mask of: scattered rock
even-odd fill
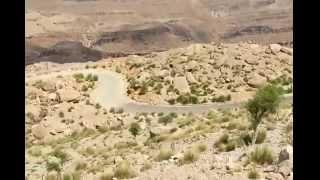
[[[286,149],[282,149],[284,150],[281,150],[280,154],[279,152],[278,163],[280,163],[284,161],[289,159],[289,154]]]
[[[175,88],[178,90],[180,90],[178,91],[182,93],[186,93],[190,92],[190,88],[188,82],[187,83],[186,77],[176,77],[173,79],[174,87]]]
[[[34,136],[39,139],[41,139],[45,137],[47,134],[48,136],[48,132],[47,128],[46,128],[42,125],[34,125],[33,127],[32,125],[31,131]]]
[[[77,91],[73,89],[69,88],[70,89],[59,89],[58,92],[59,96],[61,100],[61,101],[68,102],[72,102],[77,101],[79,100],[81,95],[80,92]]]
[[[53,92],[57,89],[56,88],[54,83],[45,81],[46,82],[42,82],[42,84],[41,89],[44,91],[49,92]]]
[[[138,81],[142,82],[145,81],[146,81],[146,79],[150,78],[150,74],[146,72],[141,72],[139,75]]]
[[[258,88],[261,87],[266,84],[267,80],[266,78],[257,74],[251,74],[248,79],[248,85],[254,88]]]
[[[292,162],[288,160],[286,160],[282,162],[278,165],[278,171],[276,172],[280,173],[283,177],[285,177],[289,176],[292,171]]]
[[[293,55],[293,49],[292,48],[282,47],[280,51],[287,54],[291,56]]]
[[[245,60],[246,63],[252,65],[257,65],[259,63],[257,58],[251,57],[247,57]]]
[[[284,179],[280,174],[276,173],[269,173],[264,177],[268,180],[284,180]]]
[[[273,44],[269,45],[269,48],[273,54],[275,54],[279,53],[282,47],[280,46],[282,45],[276,44]]]
[[[186,75],[186,77],[189,83],[199,83],[197,81],[194,77],[191,72],[187,72]]]

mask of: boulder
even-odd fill
[[[271,51],[271,53],[275,54],[279,53],[282,47],[280,46],[282,45],[276,44],[271,44],[270,43],[269,48]]]
[[[278,163],[280,163],[286,160],[289,160],[289,151],[288,153],[286,149],[284,149],[280,151],[278,159]]]
[[[255,65],[259,64],[259,62],[257,58],[251,56],[247,56],[249,57],[246,57],[245,61],[246,63],[251,65]]]
[[[278,170],[277,172],[281,174],[284,177],[290,176],[290,175],[292,171],[293,163],[291,161],[287,160],[286,160],[282,162],[278,165]]]
[[[165,77],[170,75],[170,72],[167,70],[155,70],[154,73],[155,76],[158,76]]]
[[[79,100],[81,96],[80,92],[77,91],[73,89],[68,88],[70,89],[59,89],[58,92],[59,96],[61,100],[61,101],[66,102],[70,102],[77,101]]]
[[[198,66],[199,68],[198,63],[198,62],[193,60],[189,62],[185,67],[186,70],[198,70]]]
[[[138,79],[140,81],[146,81],[149,77],[150,79],[150,74],[147,72],[142,72],[137,76],[139,76]]]
[[[266,180],[284,180],[284,178],[282,177],[283,176],[277,173],[268,173],[265,177]]]
[[[194,77],[191,72],[187,72],[186,75],[186,77],[189,83],[199,83],[197,81]]]
[[[266,78],[260,75],[256,74],[253,74],[248,77],[248,81],[247,84],[252,87],[254,88],[258,88],[261,87],[266,84],[267,80]]]
[[[51,93],[48,95],[48,99],[55,102],[58,102],[59,100],[60,99],[58,94],[56,93]]]
[[[44,137],[48,135],[48,129],[42,125],[40,124],[36,125],[35,125],[31,127],[31,131],[34,136],[39,139],[43,139]]]
[[[279,50],[282,52],[287,54],[291,56],[293,55],[293,49],[291,48],[283,47]]]
[[[153,133],[158,135],[163,134],[169,133],[172,128],[170,127],[164,126],[166,127],[160,126],[162,127],[154,127],[150,128],[150,131]]]
[[[173,80],[174,88],[178,89],[179,91],[179,92],[183,93],[187,93],[190,92],[190,88],[188,83],[186,77],[182,76],[183,77],[175,77]]]
[[[27,105],[26,108],[26,112],[27,116],[29,119],[30,120],[33,122],[38,122],[40,120],[41,108],[38,106],[37,106],[30,104],[31,105]]]
[[[54,92],[56,89],[56,87],[54,83],[50,82],[42,82],[42,84],[41,88],[43,91],[50,92]]]

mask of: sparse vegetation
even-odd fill
[[[123,160],[125,161],[120,162],[115,169],[114,176],[115,177],[119,179],[125,179],[132,178],[136,176],[134,171],[132,169],[129,163],[130,162]]]
[[[266,138],[267,134],[266,130],[259,130],[257,133],[256,142],[254,143],[259,144],[263,143]]]
[[[87,166],[87,163],[83,162],[79,162],[76,166],[75,170],[76,168],[76,171],[80,170],[84,170]]]
[[[211,102],[221,102],[230,101],[231,99],[231,95],[230,94],[225,96],[223,95],[221,95],[217,97],[213,97],[211,98]]]
[[[193,150],[189,150],[185,152],[183,158],[183,159],[181,163],[184,164],[188,164],[193,162],[197,160],[198,160],[199,156],[199,153],[197,151]]]
[[[274,156],[273,153],[268,147],[264,146],[265,147],[258,147],[252,152],[251,152],[250,156],[250,160],[256,163],[261,165],[266,164],[272,164],[274,160]]]
[[[256,135],[256,131],[258,127],[261,122],[263,117],[270,113],[274,113],[276,110],[279,104],[280,98],[280,94],[281,94],[279,90],[276,86],[272,85],[268,85],[268,86],[258,90],[254,98],[248,101],[247,105],[246,103],[246,108],[250,115],[251,127],[254,131],[255,132],[254,134],[253,143],[255,143]]]
[[[199,152],[203,152],[207,150],[207,145],[205,144],[201,144],[197,145],[197,148]]]
[[[28,152],[30,154],[33,156],[38,157],[42,155],[42,152],[40,147],[36,146],[31,148],[30,148]]]
[[[141,129],[140,125],[138,123],[134,122],[135,123],[131,123],[129,130],[134,137],[136,137],[139,133]]]
[[[81,73],[76,73],[78,74],[74,74],[73,76],[76,81],[76,82],[80,83],[84,81],[84,75]]]
[[[98,81],[98,76],[96,75],[89,74],[85,77],[85,81],[92,82]]]
[[[62,149],[58,148],[56,148],[52,153],[51,151],[50,155],[55,156],[55,157],[60,159],[61,160],[61,164],[65,164],[63,163],[66,162],[68,158],[68,154],[62,151]]]
[[[104,173],[104,174],[100,176],[100,180],[112,180],[114,176],[114,174],[110,172],[108,173]]]
[[[63,174],[63,180],[72,180],[72,175],[70,174]]]
[[[227,152],[232,151],[236,148],[237,144],[237,141],[234,139],[230,139],[228,134],[224,134],[218,139],[219,140],[215,142],[214,147],[218,148],[219,151],[225,151]]]
[[[115,113],[115,108],[113,107],[111,107],[109,111],[111,113]]]
[[[157,157],[156,158],[157,161],[169,160],[170,158],[173,154],[172,150],[171,149],[161,148],[159,153]]]
[[[253,169],[249,171],[248,176],[249,179],[259,179],[260,177],[260,176],[257,170],[255,169]]]
[[[124,109],[123,108],[119,108],[117,111],[118,114],[122,114],[124,111]]]
[[[148,161],[144,162],[144,163],[140,170],[141,171],[143,172],[152,168],[152,166],[151,162]]]
[[[95,106],[96,109],[100,109],[101,107],[101,106],[98,102]]]
[[[88,91],[88,87],[86,85],[82,85],[81,90],[81,91],[85,92]]]
[[[188,104],[198,104],[199,102],[198,97],[196,96],[194,96],[189,93],[183,95],[179,95],[177,99],[176,98],[176,102],[183,104],[183,105]]]
[[[64,114],[61,110],[59,113],[59,117],[62,118],[64,118]]]
[[[61,170],[61,166],[60,162],[56,161],[51,161],[47,160],[46,163],[46,168],[48,172],[53,171],[60,172]]]
[[[158,119],[158,122],[163,124],[166,125],[172,122],[174,117],[175,116],[173,116],[169,114],[168,115],[162,116]]]

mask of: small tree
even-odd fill
[[[254,98],[248,101],[247,105],[246,103],[246,108],[250,115],[251,126],[254,131],[253,143],[254,145],[255,141],[257,129],[262,120],[263,117],[270,113],[274,113],[278,107],[280,100],[281,91],[276,86],[272,85],[268,85],[258,90]]]
[[[136,137],[139,133],[141,129],[140,125],[139,124],[134,122],[135,123],[131,123],[129,130],[134,137]]]

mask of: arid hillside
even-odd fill
[[[26,25],[26,41],[33,45],[27,47],[39,46],[43,48],[49,48],[62,41],[71,41],[80,42],[86,47],[95,49],[103,52],[110,56],[125,56],[129,54],[143,54],[158,51],[167,50],[171,48],[184,47],[192,43],[227,42],[253,41],[260,44],[279,43],[288,46],[292,46],[292,0],[241,0],[237,1],[227,0],[210,1],[206,0],[165,0],[161,1],[155,0],[61,0],[44,1],[38,0],[29,0],[27,4]],[[32,62],[45,61],[36,57]],[[74,60],[67,58],[68,63]],[[51,60],[56,58],[46,58]]]
[[[292,49],[276,44],[264,45],[245,43],[221,44],[212,43],[208,44],[193,44],[187,47],[152,53],[144,56],[132,55],[125,57],[103,59],[95,62],[59,63],[43,62],[26,65],[26,175],[28,180],[44,179],[49,180],[110,180],[119,179],[156,180],[160,179],[171,180],[199,179],[206,180],[245,180],[249,179],[288,180],[293,178],[293,151],[292,147],[293,133],[292,100]],[[73,43],[64,43],[60,46],[78,46]],[[58,46],[51,51],[61,51]]]

